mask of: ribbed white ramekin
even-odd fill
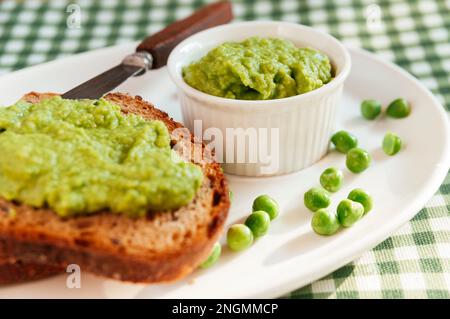
[[[178,89],[181,104],[184,123],[193,132],[209,135],[218,130],[223,134],[223,156],[224,168],[227,173],[249,176],[261,176],[286,174],[310,166],[324,156],[328,150],[330,137],[334,129],[337,109],[342,93],[344,82],[349,73],[351,65],[350,57],[344,46],[332,36],[305,26],[291,23],[268,21],[256,21],[220,26],[198,33],[181,42],[172,52],[168,61],[168,70]],[[217,97],[196,90],[185,83],[182,77],[182,68],[205,55],[210,49],[227,41],[240,41],[253,36],[283,38],[291,41],[300,47],[312,47],[325,53],[332,60],[335,78],[323,87],[307,93],[282,99],[259,101],[236,100]],[[246,142],[250,141],[251,132],[257,132],[257,148],[249,142],[239,147],[237,139],[232,134],[227,135],[227,129],[241,129],[233,132],[248,134]],[[265,153],[273,156],[264,157]],[[234,144],[234,148],[226,147]],[[213,139],[218,139],[215,134]]]

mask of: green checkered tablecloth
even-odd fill
[[[450,112],[450,0],[420,1],[332,0],[267,0],[261,1],[235,0],[234,11],[238,20],[272,19],[302,23],[329,32],[350,45],[364,47],[403,67],[420,79],[438,98]],[[140,39],[169,23],[190,13],[205,2],[196,0],[119,0],[96,1],[35,0],[21,1],[0,1],[0,74],[35,64],[84,51]],[[414,219],[405,225],[390,238],[371,251],[366,252],[359,259],[324,278],[288,294],[293,298],[450,298],[450,173],[439,190]],[[72,14],[81,9],[81,24],[78,29]]]

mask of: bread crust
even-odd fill
[[[30,263],[26,264],[20,261],[16,261],[12,262],[5,260],[0,260],[0,285],[7,285],[14,284],[42,279],[54,275],[62,273],[63,270],[58,267],[47,265],[43,265],[34,263]]]
[[[84,271],[107,277],[125,281],[150,283],[174,281],[183,277],[192,272],[208,255],[213,245],[218,239],[223,229],[230,205],[228,186],[219,163],[203,161],[195,163],[203,168],[204,178],[203,185],[190,205],[168,212],[150,212],[146,218],[136,219],[109,212],[101,212],[97,214],[63,219],[50,210],[43,208],[38,209],[23,204],[9,202],[0,197],[0,258],[18,258],[23,262],[60,268],[72,264],[77,264]],[[111,93],[104,98],[121,106],[123,113],[136,113],[147,119],[160,120],[164,122],[171,133],[182,125],[138,96],[134,97],[119,93]],[[32,92],[24,96],[25,100],[34,103],[54,95],[53,93],[40,93]],[[132,238],[124,243],[122,236],[108,237],[116,228],[122,228],[123,235]],[[141,232],[149,237],[135,239],[133,234]],[[192,138],[186,146],[193,149],[195,143]],[[16,212],[15,217],[10,217],[8,213],[12,208]],[[186,141],[174,139],[172,143],[186,143]]]

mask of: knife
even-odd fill
[[[147,70],[159,68],[166,65],[169,54],[176,45],[186,38],[195,33],[211,27],[230,22],[233,17],[231,5],[229,1],[223,1],[204,6],[190,16],[182,20],[177,21],[157,33],[146,38],[137,47],[135,52],[125,57],[120,64],[83,83],[67,92],[62,95],[63,98],[70,99],[97,99],[118,86],[130,77],[144,74]]]

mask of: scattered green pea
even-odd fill
[[[227,233],[227,243],[231,250],[236,251],[240,251],[250,247],[253,242],[254,238],[253,234],[250,228],[243,224],[233,224],[229,229]]]
[[[406,117],[410,114],[411,110],[411,107],[409,103],[403,98],[398,98],[390,103],[387,108],[386,113],[389,116],[395,118],[402,118]]]
[[[331,141],[335,146],[336,150],[342,153],[346,153],[351,149],[357,147],[358,143],[358,141],[356,137],[352,134],[346,131],[342,130],[337,132],[332,136]]]
[[[251,214],[245,221],[245,225],[249,227],[253,234],[254,238],[260,237],[264,235],[268,232],[270,224],[270,217],[268,213],[260,210],[261,211],[256,211]]]
[[[314,212],[322,208],[325,208],[329,206],[331,201],[330,198],[329,194],[327,191],[320,188],[311,188],[311,189],[307,191],[304,195],[304,203],[307,208]]]
[[[334,192],[338,191],[341,187],[343,182],[343,172],[333,167],[329,167],[331,168],[328,168],[321,174],[320,179],[320,183],[324,189],[328,190],[326,191]]]
[[[350,227],[355,223],[363,216],[364,212],[364,208],[362,204],[348,199],[343,199],[339,204],[337,208],[337,213],[340,224],[345,227]]]
[[[331,235],[337,232],[340,226],[340,224],[336,213],[331,212],[326,209],[320,209],[315,212],[311,222],[311,226],[316,233],[320,235]]]
[[[381,112],[381,103],[377,101],[372,99],[370,99],[362,101],[361,106],[361,112],[362,116],[366,119],[371,120],[375,119]]]
[[[392,156],[398,153],[400,150],[402,146],[402,140],[395,134],[391,132],[387,132],[384,137],[382,144],[382,148],[385,154]]]
[[[218,260],[221,254],[221,245],[217,242],[216,242],[213,247],[209,256],[205,261],[200,264],[200,268],[205,269],[210,267],[214,265]]]
[[[364,209],[364,214],[366,214],[372,209],[373,205],[373,201],[371,195],[366,191],[362,189],[358,188],[353,190],[349,193],[348,198],[349,199],[355,202],[357,202],[363,205]]]
[[[347,168],[354,173],[359,173],[363,171],[369,167],[371,162],[371,158],[370,154],[366,151],[360,148],[353,148],[347,153],[346,164]]]
[[[267,195],[260,195],[254,200],[252,208],[253,211],[257,211],[261,210],[267,212],[271,220],[275,219],[278,216],[279,212],[279,208],[278,204],[274,199]]]

